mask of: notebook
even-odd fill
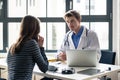
[[[97,56],[97,51],[95,50],[66,50],[67,66],[68,65],[70,67],[96,67],[98,63]]]

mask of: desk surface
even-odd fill
[[[47,73],[44,73],[40,72],[40,71],[36,65],[34,69],[34,74],[43,75],[41,76],[46,76],[50,77],[57,78],[65,80],[88,80],[102,76],[107,75],[105,74],[110,74],[116,71],[116,72],[120,71],[120,67],[115,65],[101,64],[100,64],[96,67],[72,67],[75,69],[75,73],[73,74],[61,74],[61,70],[64,68],[69,67],[64,63],[53,62],[49,64],[59,67],[58,68],[58,71],[57,72],[53,72],[47,71]],[[100,69],[100,73],[93,75],[89,75],[79,74],[76,72],[80,71],[85,70],[90,68],[95,69]],[[108,70],[109,66],[111,69],[112,70]]]
[[[104,75],[117,71],[115,72],[120,71],[120,67],[115,65],[101,64],[100,64],[96,67],[72,67],[75,68],[75,73],[73,74],[63,74],[65,75],[61,74],[61,71],[62,69],[67,67],[67,65],[65,63],[53,62],[49,64],[59,67],[58,68],[58,71],[57,72],[53,72],[47,71],[46,73],[42,73],[37,66],[38,65],[35,65],[34,72],[34,74],[38,74],[38,75],[50,77],[57,78],[65,80],[89,80],[97,77],[104,76]],[[79,74],[76,72],[87,69],[90,68],[100,69],[101,71],[100,73],[93,75],[89,75]],[[7,67],[6,60],[7,59],[0,59],[0,67],[6,68]],[[112,68],[111,69],[109,72],[108,67]]]

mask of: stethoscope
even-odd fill
[[[67,34],[64,44],[64,46],[69,46],[70,45],[68,40],[69,34],[73,31],[71,31]]]
[[[73,31],[71,31],[67,34],[64,44],[64,46],[68,46],[69,48],[70,45],[68,40],[69,34]],[[88,29],[86,27],[86,38],[88,34]]]

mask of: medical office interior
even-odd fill
[[[82,20],[81,25],[83,25],[87,27],[89,29],[94,30],[97,34],[99,39],[100,45],[100,49],[103,50],[107,50],[111,51],[116,52],[115,61],[115,65],[120,66],[120,0],[0,0],[0,59],[5,58],[6,58],[7,54],[7,52],[9,49],[11,45],[16,39],[18,37],[20,26],[19,27],[22,18],[26,15],[32,15],[38,17],[41,21],[41,25],[40,23],[41,29],[41,34],[44,38],[44,45],[46,52],[46,56],[47,54],[48,58],[54,58],[60,46],[66,32],[69,30],[66,24],[63,19],[63,16],[65,12],[71,9],[73,9],[79,11],[82,16]],[[7,78],[7,71],[3,70],[2,72],[1,70],[1,77],[8,79]],[[38,80],[43,76],[36,75],[34,75],[33,80]],[[118,74],[118,78],[112,80],[118,80],[120,77],[119,72]]]

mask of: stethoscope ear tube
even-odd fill
[[[70,31],[66,36],[65,43],[64,41],[64,46],[69,46],[69,41],[68,40],[69,34],[73,31]]]

